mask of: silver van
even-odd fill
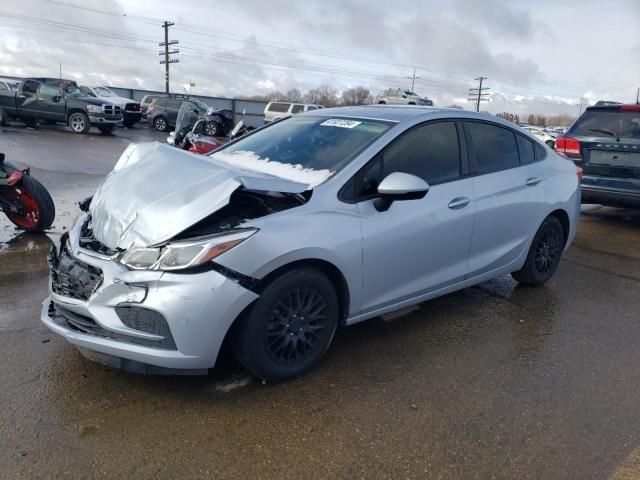
[[[321,105],[304,103],[282,102],[269,102],[264,111],[264,123],[266,124],[278,119],[304,112],[325,108]]]

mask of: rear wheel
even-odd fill
[[[153,126],[157,131],[164,132],[168,130],[168,125],[167,121],[164,117],[160,116],[157,116],[153,121]]]
[[[46,189],[36,180],[29,176],[23,175],[20,185],[12,187],[5,198],[10,202],[18,207],[19,212],[7,212],[7,216],[11,222],[20,228],[28,232],[41,232],[49,228],[53,223],[55,216],[55,207],[52,198]]]
[[[86,134],[90,128],[90,124],[88,116],[82,112],[74,112],[69,118],[69,125],[73,132],[79,134]]]
[[[550,279],[555,272],[559,264],[564,245],[564,231],[561,223],[556,216],[550,216],[542,223],[533,240],[525,263],[521,270],[512,273],[513,278],[521,284],[529,286],[540,286]]]
[[[1,105],[0,108],[0,126],[5,126],[7,122],[6,114],[3,107]]]
[[[218,136],[221,134],[219,125],[215,122],[207,122],[204,127],[206,135],[211,136],[213,137]]]
[[[240,363],[253,374],[268,381],[280,381],[295,377],[304,373],[315,367],[328,349],[337,328],[339,313],[339,305],[336,292],[330,280],[322,272],[305,268],[289,271],[278,277],[268,285],[260,297],[243,316],[235,332],[234,345],[234,352]]]

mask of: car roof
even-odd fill
[[[495,121],[497,117],[479,113],[463,110],[438,107],[422,106],[410,105],[412,106],[398,105],[364,105],[362,106],[327,108],[304,113],[304,115],[338,116],[364,118],[382,120],[401,123],[419,117],[445,113],[450,113],[457,117],[468,116],[464,114],[472,114],[481,118]]]

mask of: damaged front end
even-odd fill
[[[86,356],[111,366],[148,373],[203,372],[214,365],[218,350],[230,326],[240,313],[259,296],[251,289],[256,280],[214,263],[216,258],[259,232],[250,224],[253,220],[303,205],[311,195],[307,185],[265,175],[230,169],[207,159],[156,144],[129,147],[93,198],[80,203],[83,213],[69,233],[63,235],[58,248],[53,248],[49,258],[51,271],[50,296],[43,304],[41,319],[48,327],[63,336]]]

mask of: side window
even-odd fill
[[[166,99],[162,98],[158,98],[151,102],[157,107],[162,107],[162,108],[166,107]]]
[[[38,89],[39,85],[39,83],[35,81],[25,81],[25,82],[22,89],[22,93],[29,95],[35,95]]]
[[[517,141],[520,159],[520,164],[526,164],[535,161],[534,145],[531,141],[521,135],[517,135]]]
[[[284,113],[288,112],[288,111],[290,104],[288,103],[272,103],[269,108],[269,111],[274,112]]]
[[[5,83],[4,82],[0,82],[0,90],[4,91],[9,90]]]
[[[364,198],[376,194],[378,185],[384,177],[394,172],[401,172],[416,175],[433,185],[456,179],[461,176],[461,163],[459,139],[455,122],[444,121],[425,124],[413,129],[397,139],[357,173],[355,180],[355,198]]]
[[[43,84],[40,89],[40,96],[46,98],[52,98],[56,96],[60,95],[60,93],[59,89],[55,86],[47,84]]]
[[[168,101],[167,108],[178,110],[181,106],[183,102],[180,100],[175,99],[171,99]]]
[[[384,152],[384,176],[394,172],[402,172],[416,175],[432,185],[452,180],[460,176],[460,150],[456,126],[455,122],[436,122],[420,126],[406,133],[389,146]]]
[[[311,111],[319,109],[318,108],[318,107],[311,105],[307,107],[307,111]]]
[[[292,108],[291,113],[294,114],[302,112],[304,109],[304,105],[295,104]]]
[[[519,158],[515,135],[512,131],[492,124],[477,122],[467,122],[466,126],[471,137],[472,146],[475,157],[478,173],[487,173],[511,168],[519,165]]]

